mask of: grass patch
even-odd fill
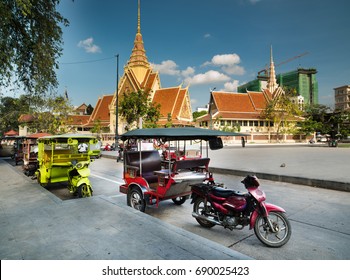
[[[338,143],[338,147],[343,148],[350,148],[350,143]]]

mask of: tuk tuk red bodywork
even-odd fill
[[[210,160],[208,157],[202,157],[202,150],[199,152],[187,157],[179,157],[169,149],[167,153],[168,156],[162,159],[158,150],[142,150],[141,140],[157,139],[157,142],[165,144],[166,142],[182,140],[203,140],[209,142],[209,147],[213,149],[218,149],[223,147],[221,139],[217,136],[241,136],[246,134],[232,133],[196,128],[159,128],[157,129],[139,129],[125,133],[120,137],[124,141],[135,140],[139,141],[138,151],[124,151],[124,165],[123,178],[125,183],[119,187],[119,191],[127,195],[127,204],[141,211],[145,211],[145,206],[155,204],[158,206],[159,202],[163,200],[171,199],[178,205],[184,203],[191,193],[191,185],[201,183],[212,178],[208,168]],[[207,149],[208,156],[208,145],[206,145]],[[170,147],[169,142],[167,146]]]

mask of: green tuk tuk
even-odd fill
[[[65,135],[48,136],[42,137],[38,139],[38,169],[36,172],[37,180],[40,185],[45,186],[52,183],[67,182],[70,193],[77,195],[79,197],[87,197],[92,196],[93,191],[88,177],[90,174],[89,165],[91,161],[91,156],[95,155],[96,151],[89,149],[98,143],[96,137],[78,134],[63,134]]]

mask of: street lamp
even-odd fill
[[[116,107],[116,121],[115,138],[115,149],[117,149],[119,135],[118,137],[118,125],[119,127],[118,120],[118,114],[119,116],[118,107],[119,103],[118,99],[118,95],[119,79],[119,54],[115,55],[115,56],[117,60],[117,71],[116,88]]]

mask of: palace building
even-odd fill
[[[271,46],[269,74],[263,90],[259,91],[234,92],[212,91],[210,95],[208,114],[197,118],[196,124],[201,127],[207,127],[220,130],[231,129],[239,130],[244,133],[249,133],[248,140],[252,142],[264,142],[274,140],[282,140],[277,138],[276,127],[274,123],[264,117],[264,112],[268,104],[271,100],[276,99],[285,94],[284,90],[277,84]],[[293,137],[295,136],[284,134],[282,141],[300,141],[302,136]],[[303,97],[297,96],[293,102],[303,103]],[[294,117],[289,120],[291,123],[302,120],[302,118]]]
[[[140,6],[140,0],[138,2],[138,7],[137,30],[131,55],[128,62],[124,67],[124,73],[119,82],[117,92],[114,93],[113,97],[108,109],[110,118],[110,132],[115,134],[116,118],[116,102],[118,96],[118,101],[125,93],[132,92],[144,91],[149,93],[150,99],[153,103],[160,104],[160,111],[161,117],[157,124],[160,126],[164,125],[169,122],[174,126],[184,126],[193,125],[192,111],[188,87],[184,88],[181,85],[169,88],[162,88],[161,85],[159,73],[154,71],[153,70],[147,58],[141,31]],[[119,115],[118,122],[118,134],[124,133],[125,122]]]
[[[160,104],[160,118],[156,125],[163,126],[169,123],[174,126],[194,126],[188,86],[184,88],[181,85],[168,88],[162,88],[161,85],[159,73],[153,70],[147,58],[141,31],[140,0],[138,0],[137,30],[132,51],[129,59],[127,63],[124,67],[124,72],[120,79],[118,78],[118,90],[113,94],[100,96],[93,111],[90,116],[81,116],[83,115],[72,116],[70,126],[80,133],[87,133],[94,127],[98,125],[103,132],[101,135],[103,142],[114,141],[116,130],[116,101],[123,97],[124,93],[138,92],[143,91],[149,93],[150,101],[156,104]],[[118,118],[118,135],[125,132],[126,123],[120,115]]]

